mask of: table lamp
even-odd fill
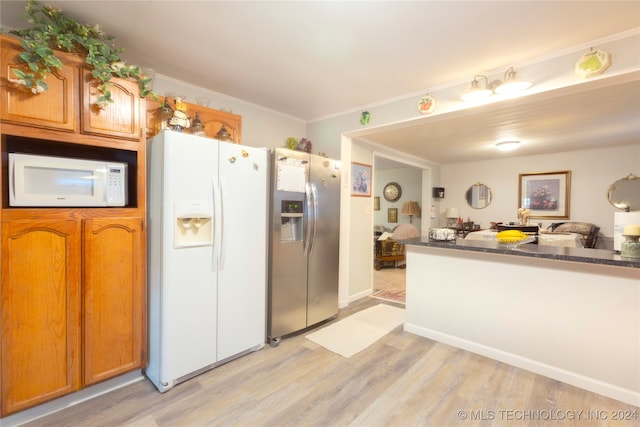
[[[404,203],[401,212],[401,214],[405,215],[409,215],[410,221],[411,225],[412,223],[412,215],[416,215],[420,216],[421,212],[419,205],[417,201],[411,201],[411,200]]]
[[[449,227],[453,227],[457,226],[458,219],[459,217],[459,213],[457,208],[448,208],[446,212],[447,222],[447,226]]]

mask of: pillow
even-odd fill
[[[554,231],[561,232],[569,232],[582,234],[587,236],[593,229],[594,225],[590,223],[578,222],[567,222],[556,227]]]
[[[416,227],[411,224],[401,224],[394,228],[393,233],[393,238],[397,240],[412,238],[419,237],[420,233]]]

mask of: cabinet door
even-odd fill
[[[137,140],[141,139],[140,106],[139,87],[138,82],[116,78],[111,79],[112,86],[110,88],[113,103],[108,103],[102,108],[98,107],[96,100],[102,94],[97,90],[98,82],[92,76],[90,70],[82,69],[83,80],[82,91],[83,107],[81,111],[81,133]]]
[[[26,88],[9,83],[8,78],[15,79],[13,69],[25,67],[18,59],[19,50],[11,48],[6,42],[2,44],[2,67],[0,75],[2,90],[0,90],[0,119],[9,122],[44,128],[75,132],[78,103],[76,96],[78,84],[78,74],[77,69],[66,65],[61,69],[48,76],[45,81],[49,89],[39,94],[34,94]]]
[[[228,142],[232,142],[240,145],[242,141],[242,116],[230,112],[212,109],[201,105],[185,103],[187,109],[186,113],[193,121],[197,113],[205,128],[206,136],[210,138],[216,138],[216,135],[224,125],[230,135]],[[161,127],[159,121],[159,109],[166,98],[160,97],[157,101],[150,98],[146,100],[146,137],[150,138],[158,134]],[[169,107],[174,108],[174,100],[168,99]]]
[[[80,222],[71,220],[32,221],[3,222],[1,227],[2,239],[1,320],[2,345],[1,360],[2,416],[9,414],[74,391],[80,388],[80,247]]]
[[[142,224],[141,218],[103,218],[83,221],[84,260],[83,265],[83,313],[84,385],[91,384],[141,367],[146,359],[146,345],[144,341],[145,321],[145,293]]]
[[[241,144],[241,116],[223,111],[213,110],[209,110],[201,113],[201,119],[205,127],[208,136],[212,138],[216,138],[216,135],[221,129],[223,125],[230,135],[228,142],[233,142],[237,144]]]

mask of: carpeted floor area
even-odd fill
[[[373,292],[370,296],[377,299],[384,301],[396,303],[405,305],[406,301],[406,290],[392,291],[383,290],[379,290]]]
[[[374,270],[374,290],[382,290],[393,291],[404,290],[406,287],[406,269],[394,268],[384,268],[379,270]]]
[[[384,268],[379,270],[374,270],[373,292],[371,296],[384,300],[395,302],[404,303],[405,301],[406,283],[406,269],[392,268]]]

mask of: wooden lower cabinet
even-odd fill
[[[140,260],[144,243],[141,218],[100,218],[96,219],[7,221],[2,223],[1,335],[1,378],[2,388],[1,409],[4,416],[78,390],[83,387],[140,367],[145,361],[145,300],[143,265]]]
[[[146,353],[146,346],[143,341],[144,331],[146,325],[145,298],[141,260],[143,247],[141,218],[129,218],[116,221],[112,219],[93,219],[84,221],[83,230],[84,253],[82,293],[83,307],[82,313],[84,362],[83,379],[84,385],[92,384],[132,370],[141,367]]]
[[[2,278],[1,282],[2,360],[2,415],[18,411],[77,390],[80,386],[81,359],[80,344],[80,289],[81,223],[73,220],[35,221],[15,221],[2,223]]]

